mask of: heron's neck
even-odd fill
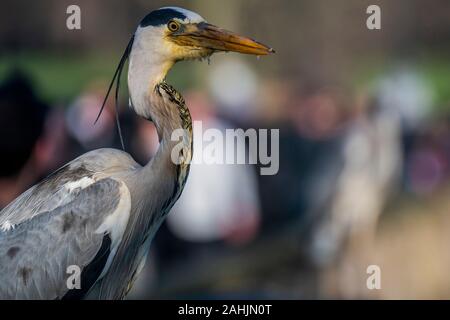
[[[156,154],[150,162],[145,166],[144,170],[151,176],[156,172],[166,175],[172,171],[179,175],[180,164],[184,168],[188,167],[191,158],[192,150],[192,123],[190,114],[181,95],[163,80],[173,63],[161,61],[159,59],[140,53],[140,49],[134,47],[130,57],[130,63],[128,77],[129,90],[132,106],[136,113],[154,123],[157,129],[160,146]],[[179,164],[173,158],[178,153],[184,158]]]
[[[137,114],[147,119],[157,120],[157,106],[152,106],[155,102],[154,96],[156,86],[164,80],[169,70],[173,66],[174,62],[163,58],[163,57],[147,48],[142,41],[135,41],[129,57],[128,84],[131,106]]]

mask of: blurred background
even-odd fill
[[[257,39],[275,48],[278,54],[260,60],[231,54],[214,55],[209,63],[179,63],[167,79],[185,96],[194,120],[201,120],[204,128],[280,128],[280,171],[274,176],[259,176],[259,165],[193,165],[184,193],[159,232],[151,248],[148,262],[129,297],[135,299],[164,298],[270,298],[274,299],[333,298],[378,298],[383,299],[450,298],[450,93],[450,2],[446,0],[349,1],[315,0],[292,1],[246,0],[215,1],[85,0],[69,1],[63,0],[19,1],[5,0],[0,7],[0,209],[55,169],[86,151],[102,147],[121,147],[114,121],[113,99],[97,125],[93,124],[112,75],[129,38],[144,15],[160,6],[177,5],[196,11],[212,23]],[[154,126],[128,112],[126,88],[122,92],[120,115],[126,148],[140,164],[148,161],[159,145]],[[366,9],[371,3],[381,6],[381,30],[368,30]],[[72,3],[81,7],[81,30],[68,30],[66,9]],[[368,265],[378,265],[381,270],[381,290],[367,290]]]

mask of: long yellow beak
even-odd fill
[[[275,53],[275,50],[267,46],[249,38],[238,35],[230,31],[225,30],[213,25],[206,23],[202,23],[196,24],[187,25],[183,32],[172,37],[174,41],[181,45],[204,48],[216,51],[226,51],[237,52],[245,54],[259,55],[267,55],[271,53]]]

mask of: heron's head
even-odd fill
[[[261,55],[266,55],[275,51],[270,48],[249,38],[243,37],[229,31],[224,30],[208,23],[198,14],[181,8],[173,7],[166,7],[154,11],[145,16],[138,28],[135,35],[135,42],[145,50],[147,54],[152,55],[154,59],[167,60],[174,62],[189,59],[199,59],[208,57],[215,52],[224,51],[232,51],[246,54]]]
[[[129,60],[128,85],[130,96],[130,100],[135,111],[140,115],[148,118],[145,102],[148,92],[154,92],[153,88],[163,80],[174,63],[183,60],[206,58],[216,52],[235,52],[260,56],[274,53],[273,49],[256,41],[225,30],[208,23],[198,14],[188,10],[176,7],[165,7],[151,12],[142,19],[135,33],[130,40],[117,68],[96,121],[101,114],[110,93],[115,83],[116,108],[119,90],[121,74],[127,60]]]

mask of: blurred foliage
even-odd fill
[[[116,50],[118,54],[109,52],[83,53],[79,54],[71,53],[65,54],[45,52],[29,52],[14,56],[10,55],[0,57],[0,81],[15,67],[26,70],[35,83],[39,95],[54,104],[63,104],[70,101],[80,93],[90,82],[99,80],[105,83],[105,92],[120,59],[120,50]],[[419,68],[426,80],[434,90],[434,101],[435,111],[439,113],[450,113],[450,61],[438,55],[431,54],[418,64]],[[380,60],[364,61],[355,62],[355,70],[350,77],[350,85],[356,89],[362,89],[374,81],[386,71],[389,66]],[[195,64],[177,64],[174,71],[169,74],[169,81],[182,91],[193,86],[199,78]],[[122,101],[126,101],[126,85],[122,85],[121,90]],[[122,84],[126,84],[125,72],[122,79]]]
[[[420,59],[416,66],[418,71],[423,75],[425,81],[429,84],[433,91],[433,107],[435,112],[440,113],[450,113],[450,60],[445,58],[440,55],[432,54],[427,54],[427,56]],[[360,61],[349,79],[349,85],[356,90],[364,90],[368,86],[384,75],[388,68],[393,66],[376,59],[373,60],[368,60]]]
[[[108,85],[112,78],[120,57],[121,52],[118,49],[117,54],[107,53],[78,54],[72,53],[65,54],[45,52],[29,52],[14,56],[11,55],[0,57],[0,81],[6,77],[9,72],[15,68],[25,70],[32,79],[39,95],[47,101],[53,104],[65,104],[75,98],[88,85],[94,81],[99,81],[104,82],[105,88],[105,94]],[[186,77],[185,75],[190,74],[191,65],[186,64],[181,64],[176,67],[177,71],[170,74],[169,79],[177,88],[184,89],[192,85],[191,80],[196,77]],[[121,101],[127,101],[126,86],[126,72],[124,72],[121,81]]]
[[[429,81],[433,88],[435,92],[435,106],[437,107],[437,111],[442,112],[450,112],[450,60],[441,58],[431,58],[421,65],[421,69],[424,74],[425,78]]]

